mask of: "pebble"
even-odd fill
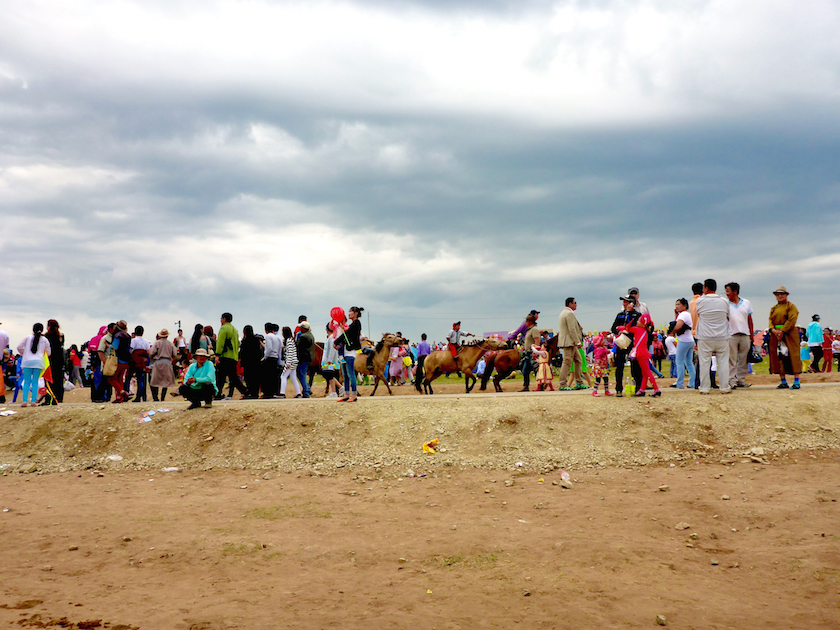
[[[79,546],[77,545],[73,545],[68,548],[69,551],[75,551],[79,549]]]
[[[665,626],[667,624],[667,620],[665,616],[663,615],[657,615],[656,619],[656,623],[661,626]]]
[[[689,538],[693,540],[697,540],[699,539],[699,535],[696,533],[691,533],[689,536]]]
[[[670,489],[668,485],[664,484],[661,484],[658,489],[662,492],[666,492]]]
[[[719,561],[717,559],[713,558],[712,560],[711,558],[711,565],[713,566],[717,566],[719,565]]]
[[[721,496],[722,501],[723,500],[730,500],[730,496],[725,494]]]
[[[531,595],[531,594],[530,590],[526,589],[523,589],[523,596],[527,597]]]
[[[514,485],[515,481],[512,479],[506,479],[504,482],[504,483],[506,487],[510,487]]]
[[[675,525],[675,529],[680,530],[685,530],[689,528],[690,527],[689,523],[681,522]]]
[[[565,480],[560,481],[560,486],[565,489],[572,489],[574,486],[573,482]]]
[[[750,454],[754,455],[755,456],[761,456],[765,455],[765,449],[762,447],[754,447],[750,449]]]

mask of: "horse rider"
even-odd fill
[[[451,353],[456,366],[458,365],[457,360],[457,355],[460,348],[460,343],[461,337],[473,337],[473,333],[460,333],[461,323],[462,322],[458,321],[453,324],[453,328],[447,336],[448,348]]]
[[[507,338],[508,343],[508,347],[513,348],[516,342],[521,335],[525,334],[530,327],[529,322],[531,323],[531,326],[535,325],[539,317],[540,311],[532,310],[530,312],[520,326],[509,334]]]

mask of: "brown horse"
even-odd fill
[[[371,397],[375,394],[377,388],[380,381],[384,382],[388,390],[389,395],[393,395],[384,372],[389,359],[390,351],[391,347],[397,344],[401,338],[396,335],[389,333],[384,333],[382,339],[375,345],[375,352],[373,356],[373,370],[369,371],[367,367],[367,356],[357,351],[355,363],[355,371],[357,375],[368,375],[373,374],[375,378],[374,388]]]
[[[430,383],[441,375],[459,371],[464,373],[466,393],[470,393],[477,381],[472,371],[480,358],[486,351],[500,348],[504,346],[504,342],[493,339],[485,339],[470,345],[462,345],[458,353],[457,358],[453,358],[449,350],[435,351],[428,355],[424,364],[424,378],[421,389],[420,378],[415,378],[415,386],[418,391],[427,394],[434,394]]]
[[[500,352],[488,359],[480,388],[481,391],[486,390],[486,386],[495,368],[496,374],[493,378],[494,387],[496,392],[502,392],[500,382],[509,376],[513,371],[519,367],[520,361],[520,350],[515,349]],[[558,337],[555,335],[546,342],[545,348],[549,356],[549,362],[558,354]]]

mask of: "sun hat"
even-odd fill
[[[158,333],[158,335],[159,337],[164,338],[168,337],[170,333],[169,333],[168,329],[164,328]]]
[[[193,356],[198,357],[198,356],[209,357],[209,353],[203,348],[198,348],[194,354]]]
[[[773,294],[789,294],[789,293],[785,286],[781,285],[780,286],[776,288],[773,292]]]
[[[302,321],[304,322],[300,322],[300,326],[302,329],[309,330],[311,329],[311,326],[308,321]]]

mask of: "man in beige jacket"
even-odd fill
[[[570,297],[565,300],[566,307],[559,316],[558,334],[558,345],[563,351],[563,361],[559,377],[561,390],[569,390],[565,385],[568,379],[570,367],[574,365],[575,389],[587,389],[583,383],[582,370],[582,358],[579,351],[583,341],[582,329],[574,313],[577,307],[576,298]]]

